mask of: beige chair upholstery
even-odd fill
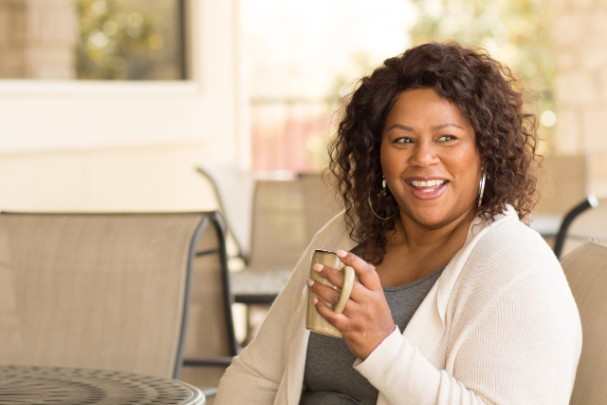
[[[266,304],[271,303],[279,289],[286,283],[291,271],[304,250],[308,242],[304,213],[304,204],[299,182],[294,179],[275,180],[271,179],[257,179],[253,200],[253,214],[250,245],[251,251],[248,265],[243,270],[231,272],[232,288],[236,301],[247,303],[259,303]]]
[[[251,249],[248,265],[241,271],[232,272],[233,291],[237,301],[247,303],[271,303],[276,294],[286,282],[292,270],[316,232],[329,220],[339,212],[340,207],[329,185],[320,174],[305,173],[292,178],[276,179],[256,179],[252,208],[253,214],[250,245]]]
[[[333,216],[339,211],[339,207],[332,193],[329,185],[320,174],[307,173],[296,176],[287,175],[276,178],[258,178],[251,172],[246,172],[236,167],[227,165],[201,165],[197,169],[213,187],[218,204],[225,213],[228,230],[227,238],[228,252],[233,252],[230,241],[235,240],[240,248],[236,250],[236,255],[230,255],[229,265],[232,291],[237,302],[245,304],[248,310],[246,327],[250,332],[262,319],[268,306],[287,280],[294,266],[315,233]],[[239,258],[244,260],[233,260]]]
[[[230,272],[231,286],[235,301],[245,305],[246,312],[245,319],[246,336],[243,337],[243,344],[247,344],[255,334],[277,294],[286,283],[294,267],[308,243],[305,223],[303,201],[300,184],[296,179],[257,179],[253,201],[253,218],[251,238],[251,251],[249,263],[243,269]]]
[[[137,372],[167,377],[179,376],[184,338],[188,355],[231,355],[235,352],[228,342],[229,327],[225,322],[225,289],[221,275],[226,267],[206,268],[207,255],[196,256],[196,252],[209,240],[222,238],[213,235],[221,231],[214,213],[44,213],[1,213],[0,218],[0,340],[2,344],[0,363],[69,366]],[[188,309],[190,278],[192,278],[192,306]],[[208,304],[207,294],[215,304]],[[187,329],[185,318],[191,321]]]
[[[566,155],[549,155],[544,158],[538,173],[537,191],[539,195],[539,202],[535,210],[532,220],[532,227],[538,231],[550,245],[554,246],[558,231],[563,219],[570,209],[584,199],[587,193],[587,167],[585,154],[568,154]]]
[[[249,268],[254,269],[277,269],[294,266],[308,242],[304,217],[304,202],[299,183],[294,179],[281,180],[257,179],[255,187],[253,205],[252,229],[250,242],[251,250]]]
[[[582,323],[583,335],[583,347],[572,396],[571,405],[605,404],[607,400],[607,268],[607,246],[587,242],[564,257],[561,262],[579,309]]]
[[[555,215],[561,218],[572,207],[584,198],[587,192],[587,176],[586,157],[582,154],[569,154],[565,155],[550,155],[545,157],[542,163],[543,171],[539,176],[538,187],[540,194],[540,199],[537,210],[540,214],[547,215]]]
[[[603,244],[607,243],[607,197],[603,197],[597,198],[591,195],[589,198],[593,202],[590,206],[571,218],[569,224],[561,224],[555,243],[555,248],[560,245],[558,255],[564,256],[579,246],[590,240]]]
[[[304,214],[307,239],[311,240],[314,236],[325,224],[342,210],[338,197],[334,190],[329,180],[331,174],[328,172],[324,173],[300,173],[298,176],[304,203]]]

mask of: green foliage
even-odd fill
[[[552,23],[552,15],[544,0],[411,0],[418,13],[417,21],[410,31],[411,38],[414,45],[430,41],[455,40],[465,45],[485,48],[492,56],[506,64],[521,81],[526,90],[528,107],[539,116],[545,111],[554,111],[555,107],[553,92],[556,70],[556,65],[551,46],[550,31]],[[541,126],[540,131],[549,147],[552,131],[551,127]]]
[[[120,7],[120,0],[77,0],[77,7],[80,23],[80,38],[76,51],[76,70],[78,79],[94,79],[98,80],[142,78],[145,74],[145,66],[139,67],[139,71],[133,71],[133,67],[129,60],[151,48],[157,47],[158,38],[154,33],[154,24],[148,16],[139,12],[126,10]]]

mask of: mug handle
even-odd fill
[[[349,300],[355,279],[355,272],[353,268],[349,266],[345,266],[343,270],[344,274],[344,280],[339,299],[334,309],[335,312],[339,313],[343,313],[347,302]]]

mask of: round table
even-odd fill
[[[66,405],[102,404],[113,405],[153,404],[164,405],[203,405],[206,399],[200,390],[184,382],[167,378],[131,373],[114,371],[78,368],[23,366],[9,366],[0,366],[0,405],[26,404],[33,405],[59,404]]]

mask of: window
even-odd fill
[[[105,80],[181,80],[187,77],[185,58],[184,14],[185,0],[63,0],[59,1],[33,0],[27,2],[19,0],[0,0],[0,49],[4,57],[0,61],[0,77],[15,79],[82,79]]]

